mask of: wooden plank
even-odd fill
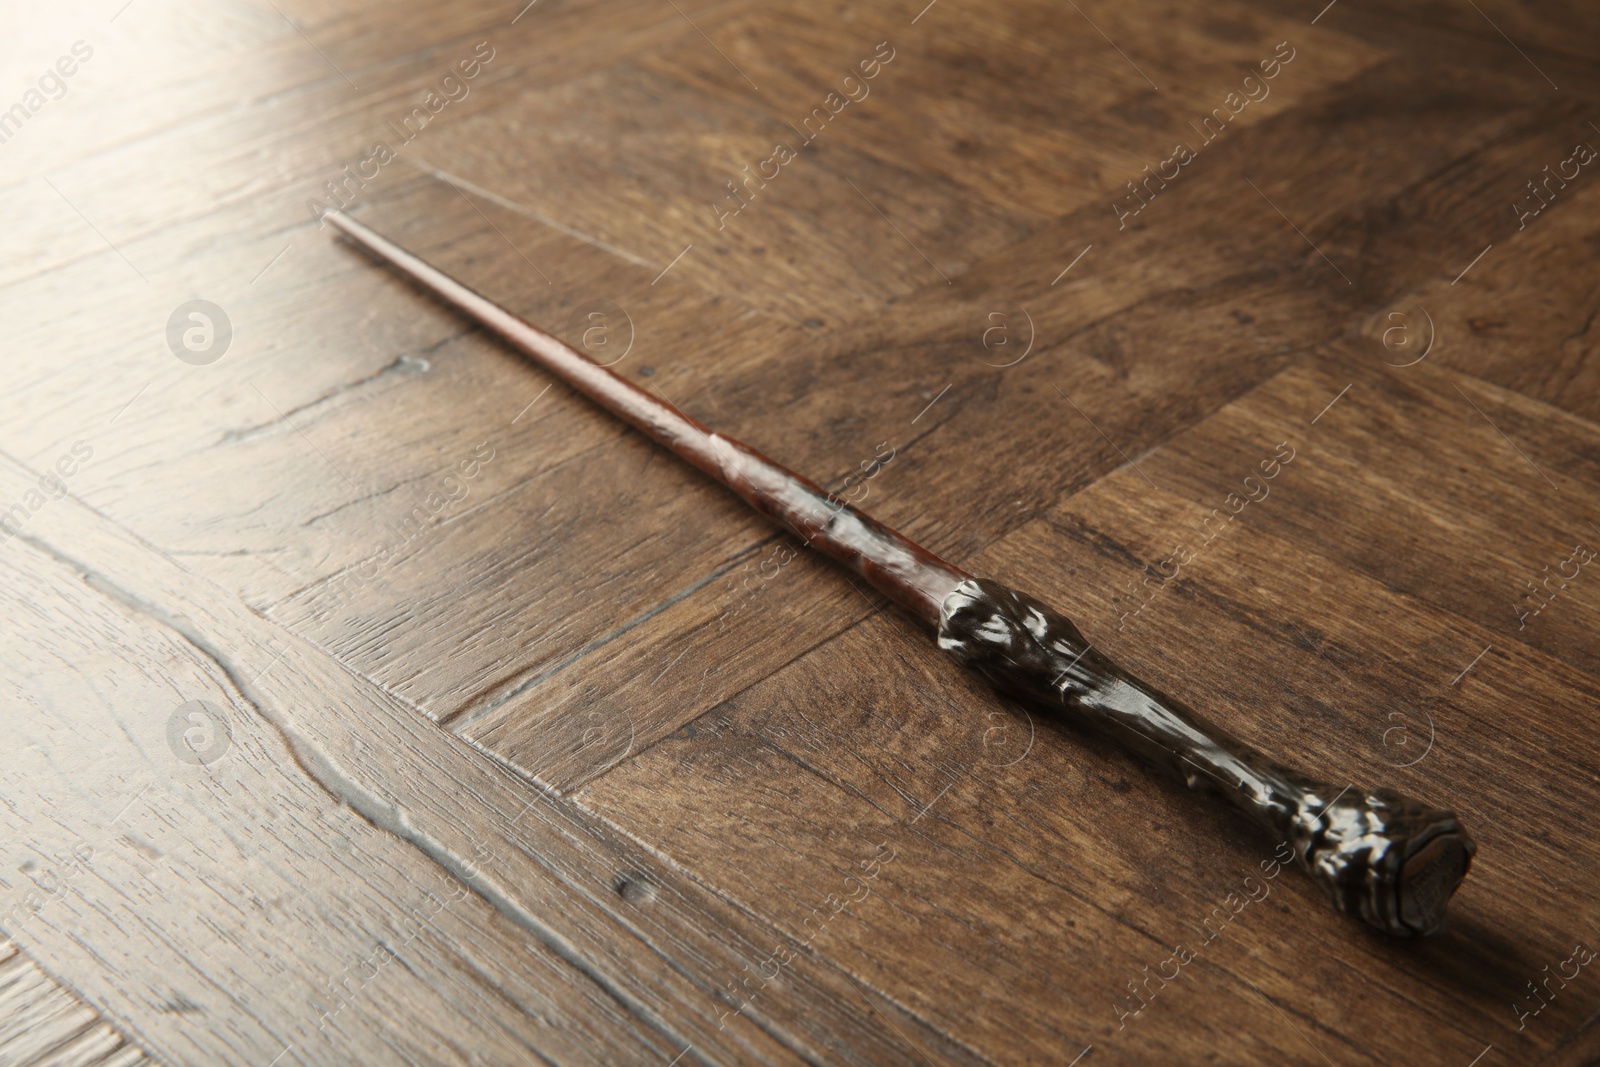
[[[193,248],[149,238],[184,222],[205,233],[207,247],[228,241],[240,229],[237,219],[215,219],[217,212],[243,208],[255,227],[268,223],[276,232],[308,221],[307,200],[331,201],[326,182],[343,183],[347,199],[360,199],[365,182],[425,155],[448,161],[438,134],[489,104],[577,77],[690,29],[674,11],[639,0],[549,4],[514,27],[495,4],[453,5],[446,16],[419,8],[390,8],[292,24],[271,8],[216,19],[218,28],[243,23],[231,31],[196,34],[182,5],[149,4],[84,39],[93,56],[70,81],[61,103],[41,111],[7,147],[8,167],[0,179],[22,211],[7,237],[17,250],[0,274],[3,283],[98,255],[111,258],[122,285],[158,285],[174,274],[193,286],[214,284],[215,276],[188,267]],[[85,18],[69,14],[41,29],[26,66],[47,66],[78,37]],[[602,38],[588,31],[602,17],[616,31]],[[392,161],[373,154],[379,140],[391,149]],[[247,280],[266,261],[250,256]],[[462,62],[476,72],[469,80],[459,76]],[[349,54],[336,43],[348,34]]]
[[[150,1062],[141,1049],[126,1042],[119,1033],[65,989],[55,983],[10,942],[0,938],[0,1063],[22,1067],[137,1067]]]
[[[787,996],[742,1013],[731,989],[770,954],[775,934],[602,824],[518,779],[219,590],[185,572],[70,498],[51,502],[0,559],[0,592],[23,637],[22,659],[7,663],[7,686],[30,710],[18,725],[27,743],[4,771],[5,804],[22,818],[25,849],[40,862],[77,844],[92,849],[90,871],[7,933],[142,1044],[173,1062],[467,1059],[475,1055],[574,1062],[651,1060],[796,1062],[822,1054],[846,1062],[892,1062],[909,1058],[879,1032],[881,1017],[959,1062],[969,1057],[911,1017],[847,1001],[848,978],[825,962],[786,971]],[[188,712],[228,725],[199,742],[211,764],[183,760]],[[39,477],[6,461],[0,485],[11,499]]]
[[[758,96],[713,51],[689,48],[646,54],[641,63],[744,107],[757,107],[774,118],[773,135],[805,155],[815,150],[819,170],[848,173],[850,155],[827,151],[836,142],[912,174],[936,176],[1009,213],[1040,223],[1095,203],[1105,212],[1110,200],[1172,153],[1173,140],[1198,136],[1191,128],[1235,91],[1249,89],[1223,112],[1225,126],[1237,130],[1255,125],[1380,61],[1385,49],[1241,3],[1216,4],[1199,23],[1180,4],[1113,5],[1092,3],[1065,11],[1043,2],[1000,6],[925,5],[912,6],[835,3],[728,12],[717,27],[730,52],[762,85]],[[727,158],[725,177],[742,182],[740,166],[771,153],[764,143],[756,154]],[[888,64],[868,63],[876,76],[862,85],[861,67],[882,41]],[[840,109],[835,121],[811,111],[826,106]],[[831,90],[859,100],[826,103]],[[750,216],[762,211],[758,185]],[[707,195],[715,198],[721,181],[713,179]],[[1274,77],[1261,79],[1263,61]],[[728,229],[747,221],[742,211]]]
[[[720,226],[712,205],[729,195],[724,182],[743,175],[740,163],[768,159],[777,141],[795,136],[779,118],[718,99],[639,65],[627,63],[545,91],[524,93],[496,108],[494,116],[441,133],[439,151],[469,161],[473,180],[544,218],[556,219],[602,241],[625,246],[639,260],[676,273],[711,291],[730,294],[798,323],[814,318],[830,324],[860,317],[890,299],[950,274],[953,260],[973,261],[1026,233],[1023,217],[971,197],[939,177],[911,181],[905,167],[879,161],[842,144],[828,147],[829,166],[821,167],[822,154],[789,163],[796,176],[774,181],[747,210]],[[539,130],[544,149],[532,156],[483,150],[506,130]],[[666,51],[699,51],[706,45],[686,37]]]
[[[1410,382],[1376,377],[1311,424],[1334,393],[1324,370],[1291,369],[1139,462],[1156,486],[1129,467],[991,546],[969,566],[1039,593],[1076,619],[1092,643],[1251,741],[1331,779],[1380,784],[1458,806],[1482,848],[1456,904],[1454,932],[1414,946],[1363,936],[1296,873],[1283,874],[1214,940],[1198,930],[1229,893],[1261,893],[1258,866],[1273,850],[1241,820],[1145,772],[1105,742],[1005,706],[940,658],[898,617],[862,623],[582,789],[579,799],[804,938],[806,914],[844,856],[889,839],[896,857],[830,950],[887,1000],[910,1007],[996,1061],[1067,1060],[1090,1044],[1096,1057],[1134,1062],[1320,1063],[1468,1062],[1489,1044],[1520,1060],[1569,1057],[1588,1044],[1593,1001],[1575,987],[1519,1030],[1510,1004],[1590,931],[1581,918],[1599,906],[1592,875],[1600,856],[1587,831],[1597,753],[1585,717],[1600,690],[1595,674],[1361,564],[1365,554],[1415,554],[1417,518],[1427,517],[1443,552],[1512,551],[1522,532],[1477,525],[1476,498],[1443,491],[1417,498],[1411,511],[1385,511],[1429,477],[1454,484],[1453,455],[1483,463],[1482,482],[1521,505],[1523,522],[1559,523],[1566,506],[1558,496],[1523,497],[1515,473],[1480,455],[1474,427],[1423,420]],[[1297,455],[1221,535],[1203,544],[1193,528],[1287,438]],[[1129,619],[1128,588],[1184,543],[1194,556],[1170,585]],[[1129,989],[1174,952],[1183,943],[1198,961],[1141,1008]],[[1545,409],[1544,422],[1578,449],[1591,431]],[[1378,444],[1410,459],[1408,472],[1371,462]],[[1359,419],[1386,418],[1381,434]]]
[[[1390,62],[1309,100],[1295,113],[1220,139],[1197,161],[1192,180],[1164,192],[1121,232],[1111,211],[1085,209],[1048,226],[964,278],[954,300],[937,283],[900,307],[785,360],[785,376],[765,365],[723,382],[704,411],[709,422],[764,445],[801,469],[827,469],[848,460],[838,431],[868,427],[905,425],[948,383],[954,388],[924,420],[942,419],[919,447],[921,468],[910,500],[931,500],[974,453],[994,458],[993,470],[963,486],[962,518],[931,530],[888,500],[888,521],[918,530],[957,560],[1015,522],[1016,500],[1057,500],[1105,469],[1105,456],[1138,455],[1280,369],[1285,355],[1343,333],[1367,297],[1390,301],[1432,277],[1435,266],[1402,268],[1401,247],[1417,243],[1415,230],[1385,221],[1385,213],[1443,169],[1471,170],[1486,138],[1529,137],[1554,119],[1550,106],[1493,80],[1425,87],[1435,75]],[[1372,108],[1374,98],[1430,90],[1452,119],[1410,134],[1405,153],[1382,159],[1375,150],[1411,129],[1409,119]],[[1013,321],[1025,309],[1037,344],[1024,362],[1003,370],[978,344],[991,312]],[[1310,238],[1368,287],[1357,247],[1393,239],[1367,294],[1344,277],[1250,186],[1252,180],[1309,230]],[[1262,160],[1304,160],[1309,178],[1263,173]],[[1062,404],[1059,387],[1105,431],[1104,438]],[[1013,420],[1050,437],[1019,442],[1008,431]],[[784,445],[770,444],[774,409],[783,412]],[[1338,128],[1338,139],[1308,135],[1305,114],[1315,114],[1314,129]],[[1357,166],[1340,163],[1352,143],[1365,148]],[[1504,158],[1481,161],[1499,179],[1508,174]],[[1090,248],[1067,276],[1061,272]]]
[[[1600,150],[1600,138],[1582,122],[1568,122],[1531,144],[1521,142],[1515,179],[1503,181],[1480,200],[1495,210],[1480,234],[1480,246],[1465,245],[1447,271],[1370,315],[1361,333],[1381,347],[1381,360],[1399,370],[1425,359],[1450,366],[1593,421],[1600,415],[1594,384],[1600,373],[1590,332],[1597,307],[1595,292],[1585,273],[1600,227],[1595,205],[1600,204],[1600,181],[1584,181],[1563,190],[1559,176],[1547,187],[1554,200],[1542,209],[1522,182],[1545,177],[1542,168],[1572,159],[1574,146],[1585,141]],[[1539,213],[1524,221],[1512,206]]]
[[[1386,19],[1389,29],[1383,40],[1413,42],[1429,32],[1435,41],[1450,40],[1458,50],[1465,47],[1474,62],[1517,73],[1531,83],[1539,82],[1552,91],[1573,91],[1572,83],[1555,87],[1541,80],[1540,70],[1561,78],[1576,69],[1588,68],[1591,78],[1600,53],[1593,47],[1600,24],[1592,7],[1567,0],[1546,5],[1519,0],[1473,1],[1475,10],[1430,0],[1397,9],[1360,0],[1346,0],[1336,18],[1323,10],[1331,27],[1375,38],[1378,19]],[[1308,12],[1317,5],[1305,5]]]
[[[539,1052],[562,1060],[669,1059],[688,1042],[627,1020],[629,1002],[561,956],[560,941],[535,921],[521,930],[414,844],[354,814],[366,798],[313,746],[304,746],[291,726],[283,737],[263,720],[217,725],[249,706],[229,691],[228,667],[210,666],[178,637],[81,584],[67,568],[31,551],[7,560],[7,611],[35,605],[22,630],[29,649],[8,680],[36,710],[27,726],[28,750],[9,769],[5,803],[24,815],[27,852],[45,857],[75,849],[92,857],[83,879],[9,932],[88,996],[107,1005],[141,1042],[180,1062],[294,1062],[358,1056],[370,1048],[386,1059],[458,1059],[469,1046],[509,1060]],[[234,757],[184,774],[182,739],[192,727],[229,746]],[[144,716],[64,716],[52,708],[83,708],[102,684]],[[92,660],[93,634],[116,628],[129,659]],[[494,879],[486,846],[460,854],[468,878]],[[62,661],[94,666],[81,683],[49,666]],[[171,716],[179,715],[177,756],[164,738]],[[384,1020],[402,1015],[414,1021],[403,1033],[390,1032]],[[89,747],[62,753],[60,740],[73,733]],[[469,955],[479,941],[493,946],[482,960]],[[140,676],[155,664],[174,664],[175,671]]]
[[[1247,472],[1200,461],[1268,430],[1245,425],[1248,415],[1259,413],[1264,424],[1293,400],[1318,399],[1305,416],[1341,396],[1316,425],[1338,433],[1341,451],[1304,467],[1281,489],[1282,507],[1264,508],[1254,527],[1292,543],[1316,542],[1320,555],[1496,635],[1495,645],[1514,640],[1590,672],[1600,670],[1600,650],[1594,643],[1600,602],[1573,547],[1600,542],[1592,487],[1600,483],[1600,430],[1544,405],[1423,363],[1400,371],[1381,367],[1368,350],[1326,353],[1325,369],[1281,379],[1252,396],[1255,403],[1235,420],[1196,430],[1163,452],[1164,463],[1143,465],[1157,484],[1194,499],[1223,501]]]

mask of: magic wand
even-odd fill
[[[1449,899],[1467,874],[1476,847],[1451,810],[1430,807],[1385,788],[1339,790],[1273,761],[1124,670],[1093,649],[1068,619],[1026,595],[968,574],[746,445],[712,431],[340,212],[323,217],[350,239],[455,309],[483,325],[538,365],[713,478],[816,549],[850,568],[935,633],[939,647],[986,678],[999,691],[1098,728],[1138,753],[1178,774],[1189,787],[1220,793],[1293,848],[1295,858],[1340,912],[1355,915],[1382,932],[1399,936],[1426,935],[1440,929]]]

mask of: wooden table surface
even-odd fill
[[[872,0],[468,0],[448,5],[399,0],[76,0],[7,12],[0,122],[5,382],[1,398],[0,1064],[342,1064],[1589,1064],[1600,1058],[1597,864],[1600,482],[1600,9],[1583,0],[1213,0]],[[796,547],[725,492],[358,253],[317,219],[338,206],[705,422],[836,488],[963,568],[1016,584],[1071,614],[1093,644],[1256,745],[1331,781],[1391,787],[1457,809],[1480,848],[1444,934],[1397,943],[1334,913],[1301,873],[1262,877],[1275,842],[1104,741],[991,696],[865,586]]]

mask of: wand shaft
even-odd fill
[[[937,631],[942,603],[956,587],[971,576],[745,444],[713,432],[666,401],[638,387],[339,211],[323,215],[329,224],[445,302],[485,326],[543,368],[735,492],[757,510],[785,526],[806,543],[851,568],[933,631]]]

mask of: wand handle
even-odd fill
[[[962,583],[944,602],[938,636],[939,646],[988,679],[997,689],[1093,726],[1179,776],[1191,788],[1219,792],[1292,847],[1296,861],[1324,891],[1335,907],[1390,935],[1426,936],[1441,927],[1450,897],[1464,879],[1476,847],[1450,810],[1431,808],[1388,789],[1337,789],[1283,766],[1202,719],[1184,705],[1135,678],[1093,649],[1070,621],[1035,600],[995,582],[974,579]]]

